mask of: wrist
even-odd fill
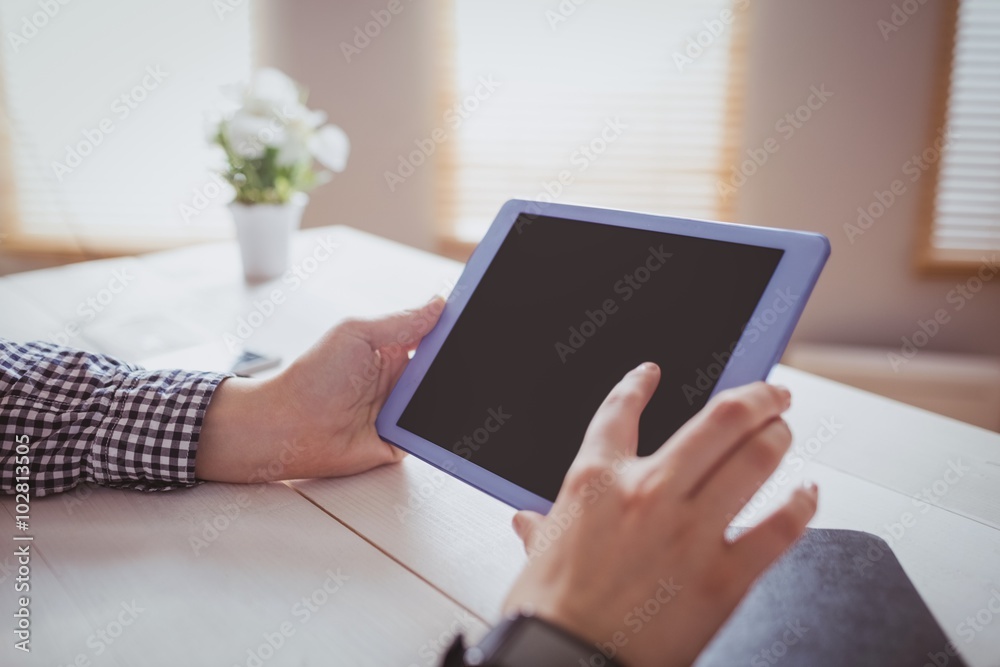
[[[607,667],[624,667],[621,663],[603,652],[588,640],[569,631],[565,627],[536,615],[522,613],[507,617],[498,624],[475,646],[465,652],[466,665],[489,667],[575,667],[579,665],[601,664]]]
[[[555,599],[563,597],[557,594],[545,600],[523,604],[506,604],[504,608],[505,617],[512,618],[519,615],[539,619],[551,625],[556,627],[586,643],[590,647],[592,654],[603,654],[599,644],[604,634],[591,627],[594,623],[587,623],[588,616],[594,615],[585,613],[579,614],[574,613],[567,605],[557,603]]]
[[[218,385],[207,409],[199,436],[196,457],[196,477],[201,480],[240,483],[260,482],[276,477],[267,474],[275,446],[293,436],[291,426],[294,422],[282,407],[279,391],[273,379],[265,380],[233,377],[225,380]]]

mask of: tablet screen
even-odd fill
[[[784,250],[565,219],[522,215],[508,234],[399,419],[397,425],[553,502],[596,408],[625,373],[645,360],[657,363],[662,369],[662,380],[640,422],[639,455],[650,454],[706,403],[727,359],[741,335],[782,256]]]

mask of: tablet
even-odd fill
[[[548,512],[597,407],[626,372],[647,360],[662,368],[661,382],[640,419],[639,455],[651,454],[718,391],[765,378],[781,355],[829,253],[829,241],[817,234],[561,204],[511,200],[503,206],[451,293],[436,327],[423,339],[376,420],[380,437],[516,508]]]

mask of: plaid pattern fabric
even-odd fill
[[[17,344],[0,338],[0,491],[13,494],[15,471],[15,446],[27,438],[32,493],[40,496],[67,490],[82,482],[149,491],[192,486],[195,482],[195,454],[202,421],[214,391],[227,374],[179,371],[148,371],[106,356],[39,342]]]

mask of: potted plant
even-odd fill
[[[236,104],[236,110],[222,119],[213,129],[213,140],[225,151],[226,169],[223,175],[235,190],[235,199],[229,205],[235,224],[246,279],[252,283],[281,276],[288,267],[290,238],[299,225],[308,199],[307,191],[331,178],[330,172],[316,170],[316,162],[335,173],[345,169],[350,149],[348,137],[340,127],[325,123],[326,113],[306,108],[306,91],[280,71],[272,68],[264,68],[255,72],[248,84],[230,87],[225,92]]]

